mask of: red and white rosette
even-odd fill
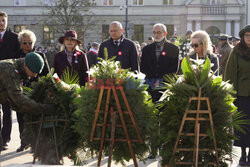
[[[164,56],[166,56],[166,52],[164,51],[162,51],[161,55]]]
[[[78,55],[81,55],[81,52],[77,51],[76,52],[74,55],[75,57],[75,63],[78,63],[77,59]]]
[[[117,52],[118,56],[122,56],[122,52],[120,51]]]

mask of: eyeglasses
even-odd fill
[[[155,32],[154,30],[153,32],[154,36],[155,34],[159,35],[163,33],[164,32],[159,31]]]
[[[21,44],[28,45],[26,44],[32,45],[32,42],[24,42]]]
[[[250,38],[250,34],[245,34],[244,37],[246,38]]]
[[[202,45],[202,43],[198,44],[199,43],[195,43],[190,45],[192,48],[196,48],[200,46],[198,45]]]

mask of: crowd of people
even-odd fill
[[[36,36],[31,30],[23,30],[17,34],[13,33],[7,26],[7,21],[8,15],[4,12],[0,12],[0,93],[0,97],[1,109],[3,113],[2,126],[0,129],[1,135],[0,140],[2,144],[0,150],[4,150],[8,148],[8,142],[10,141],[11,125],[11,110],[14,109],[17,113],[20,135],[23,130],[23,112],[34,112],[38,111],[43,112],[42,109],[49,111],[53,110],[53,105],[44,105],[35,103],[32,99],[29,99],[22,94],[22,86],[30,86],[32,82],[38,81],[40,76],[45,76],[50,70],[53,67],[60,78],[63,77],[63,72],[67,69],[79,76],[79,84],[83,87],[90,77],[88,73],[89,69],[98,62],[98,57],[104,58],[104,48],[108,49],[108,58],[115,57],[115,60],[121,62],[121,68],[144,73],[146,77],[144,82],[149,85],[148,92],[151,94],[153,102],[157,102],[161,96],[160,89],[164,75],[171,74],[181,73],[180,67],[181,63],[180,49],[176,44],[176,37],[172,37],[169,42],[166,37],[168,33],[165,25],[161,23],[155,24],[152,28],[152,36],[148,38],[147,42],[140,43],[124,37],[122,24],[117,21],[113,21],[109,27],[110,38],[100,44],[96,42],[89,44],[86,50],[81,49],[82,42],[77,38],[77,33],[72,30],[68,30],[57,41],[62,45],[59,51],[53,46],[48,49],[39,47],[35,49]],[[186,32],[187,44],[187,54],[183,56],[196,60],[209,58],[212,64],[211,69],[216,76],[221,75],[225,81],[229,80],[234,86],[237,93],[235,104],[238,108],[246,114],[245,118],[250,119],[250,33],[250,25],[248,25],[239,32],[239,37],[231,37],[226,34],[221,34],[218,38],[218,45],[216,48],[206,31],[199,30],[194,32],[190,30]],[[240,159],[240,165],[250,164],[250,154],[246,155],[246,147],[250,147],[250,126],[247,126],[247,133],[245,134],[238,132],[234,133],[240,138],[233,144],[242,148],[242,155]],[[21,141],[21,145],[16,152],[22,151],[28,147]],[[150,158],[154,158],[157,152],[156,149],[152,149]],[[14,69],[10,72],[6,69]],[[28,76],[32,79],[27,80]],[[43,107],[34,107],[39,105]]]

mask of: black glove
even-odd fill
[[[54,104],[44,104],[43,106],[44,108],[43,113],[48,114],[46,113],[53,114],[56,112],[56,105]]]

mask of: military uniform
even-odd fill
[[[224,75],[225,70],[227,61],[230,53],[232,51],[233,47],[227,42],[224,44],[223,44],[219,50],[219,55],[220,53],[219,60],[220,74]]]
[[[13,109],[18,112],[25,112],[29,113],[34,112],[39,113],[44,111],[52,107],[52,105],[47,104],[43,104],[37,103],[23,94],[23,90],[22,86],[23,80],[28,79],[28,77],[24,68],[24,58],[20,59],[9,59],[0,61],[0,104],[2,104],[8,101],[10,104],[12,109]],[[0,148],[2,148],[2,144],[0,140]]]

